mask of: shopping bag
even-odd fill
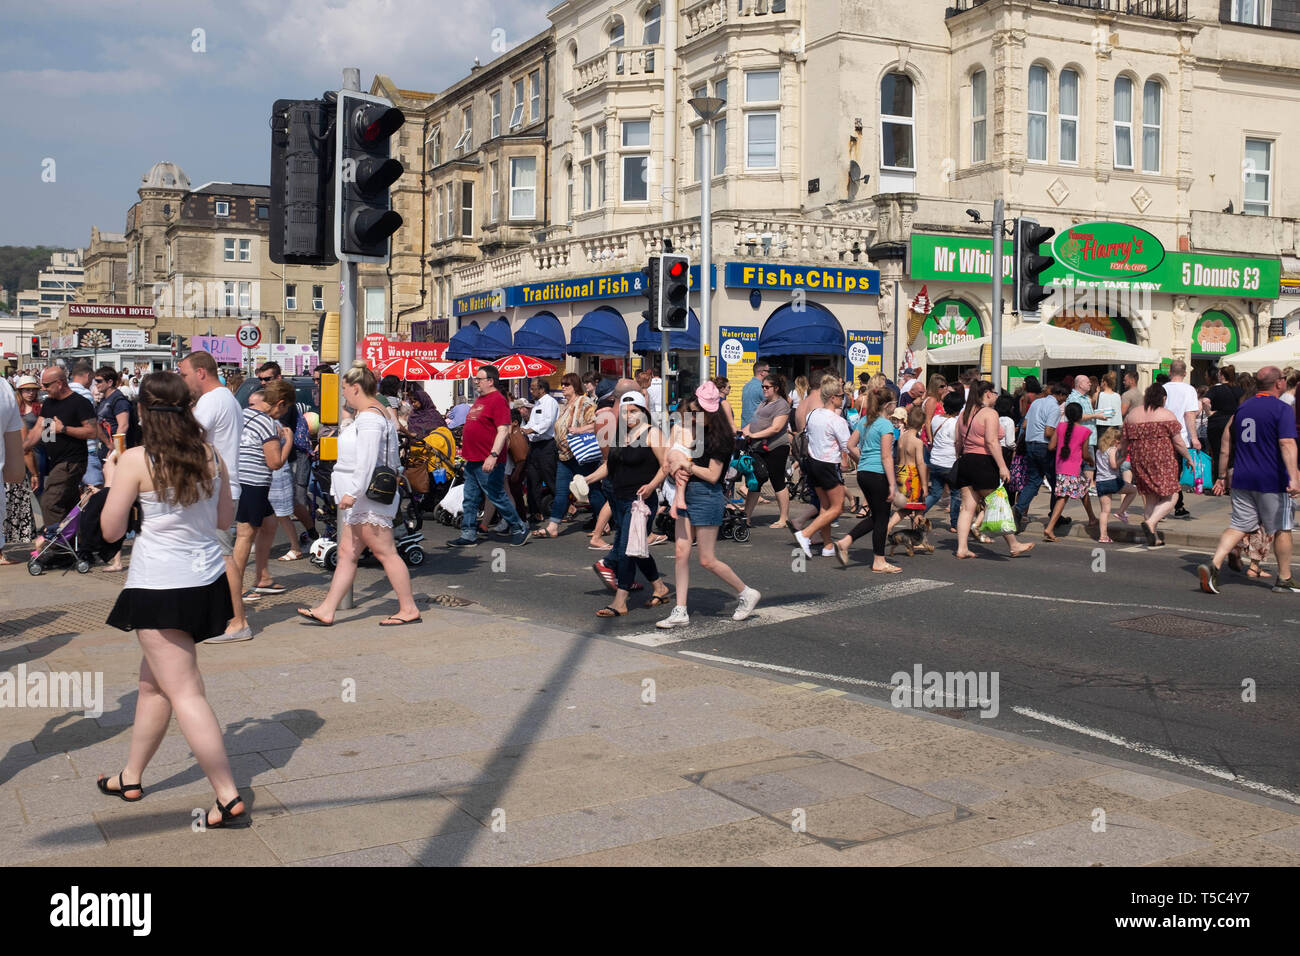
[[[1010,501],[1004,485],[1000,484],[998,488],[985,497],[985,519],[979,527],[979,531],[991,535],[1007,535],[1016,533],[1016,522]]]
[[[1201,488],[1196,491],[1202,494],[1202,489],[1211,485],[1210,457],[1204,451],[1193,449],[1188,449],[1194,465],[1190,465],[1184,460],[1179,481],[1180,485],[1196,489],[1198,478],[1201,483]]]
[[[1008,486],[1013,493],[1019,493],[1028,482],[1027,456],[1023,454],[1017,454],[1013,457],[1009,472]]]
[[[628,534],[624,552],[627,557],[638,558],[648,558],[649,554],[647,533],[650,514],[650,509],[644,500],[638,497],[631,503]]]

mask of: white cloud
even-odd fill
[[[43,96],[80,98],[90,96],[135,93],[156,89],[164,85],[162,76],[150,70],[130,68],[128,69],[101,71],[44,69],[40,70],[13,70],[0,73],[0,87],[12,94],[34,94]]]

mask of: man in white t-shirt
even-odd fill
[[[1196,389],[1184,381],[1187,373],[1186,362],[1180,359],[1172,362],[1169,369],[1170,381],[1163,386],[1166,393],[1166,409],[1173,413],[1180,423],[1182,431],[1182,439],[1188,448],[1201,449],[1201,444],[1197,435],[1196,420],[1200,404]],[[1174,513],[1174,517],[1189,517],[1190,513],[1184,506],[1183,494],[1180,489],[1177,505]]]
[[[26,474],[21,437],[21,421],[14,393],[8,382],[0,379],[0,468],[4,483],[22,483]],[[0,482],[0,548],[5,544],[3,518],[7,508],[6,491],[4,484]]]
[[[242,411],[237,400],[229,389],[220,384],[215,361],[209,353],[200,351],[189,355],[179,363],[178,370],[184,379],[195,402],[194,415],[225,462],[230,479],[232,497],[238,500],[240,492],[238,481],[238,462],[240,435],[242,428]]]
[[[217,364],[208,352],[198,351],[186,356],[178,365],[178,371],[185,380],[191,394],[195,398],[194,415],[226,464],[232,498],[238,500],[240,493],[238,479],[239,445],[243,420],[242,411],[232,392],[219,382]],[[235,616],[232,620],[246,620],[243,602],[242,574],[229,553],[226,557],[227,577]],[[251,625],[211,639],[205,643],[214,644],[238,642],[253,639]]]

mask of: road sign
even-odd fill
[[[251,349],[256,347],[261,341],[261,335],[260,328],[255,325],[247,324],[239,327],[236,337],[241,345],[246,349]]]

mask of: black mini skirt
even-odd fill
[[[145,629],[174,629],[183,631],[199,642],[223,633],[233,615],[233,605],[226,574],[222,575],[209,585],[188,588],[160,589],[126,588],[120,594],[107,620],[107,624],[126,631]]]

